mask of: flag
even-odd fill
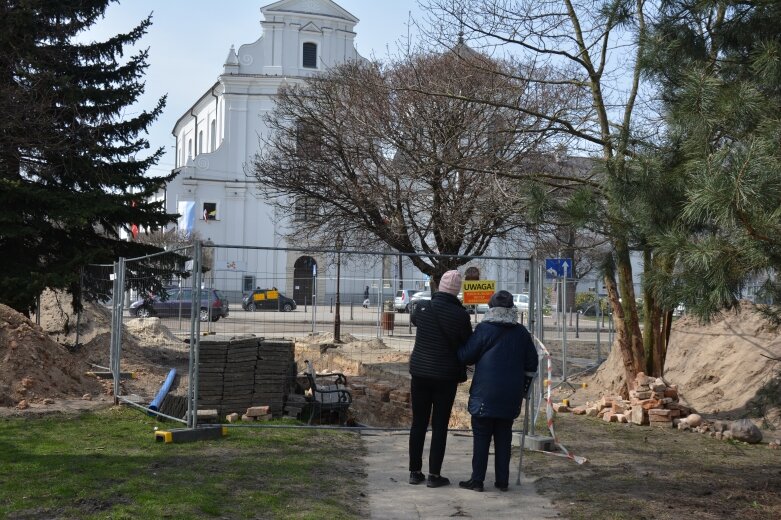
[[[132,223],[130,227],[131,235],[134,240],[136,239],[139,233],[139,228],[137,224],[133,223]],[[136,201],[131,201],[131,208],[135,208],[137,206]]]
[[[188,234],[192,233],[194,227],[195,215],[195,201],[178,201],[178,212],[180,216],[178,220],[178,227],[179,231]]]

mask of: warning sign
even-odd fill
[[[463,299],[463,303],[469,305],[485,303],[488,303],[491,297],[495,293],[496,281],[494,280],[476,280],[472,281],[465,281],[462,283]]]

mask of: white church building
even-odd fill
[[[268,133],[263,116],[273,109],[275,94],[282,85],[293,83],[350,60],[360,60],[354,44],[357,18],[331,0],[282,0],[260,8],[262,35],[256,41],[229,50],[221,73],[214,84],[178,119],[172,132],[176,139],[175,164],[176,178],[168,184],[165,194],[166,212],[181,214],[178,230],[194,232],[215,244],[280,248],[288,247],[281,234],[283,223],[277,222],[272,209],[257,192],[257,180],[246,172],[246,166],[258,150],[258,136]],[[247,292],[256,287],[277,287],[298,301],[312,294],[312,270],[324,261],[316,255],[234,249],[217,249],[214,262],[220,288],[229,293]],[[316,293],[324,294],[325,285]],[[325,284],[325,276],[316,283]]]

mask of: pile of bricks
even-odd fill
[[[637,374],[634,384],[634,390],[629,391],[631,410],[631,422],[634,424],[667,427],[672,427],[676,425],[679,419],[687,416],[694,411],[686,406],[679,403],[678,389],[676,385],[669,385],[661,378],[650,377],[641,372]]]
[[[679,419],[687,416],[694,411],[686,406],[679,403],[677,385],[669,385],[661,378],[650,377],[641,372],[636,377],[633,385],[633,389],[629,391],[629,401],[625,400],[618,396],[604,396],[596,403],[572,409],[572,413],[599,417],[608,422],[627,423],[665,427],[672,427],[678,424]],[[570,411],[566,404],[553,405],[556,412]]]
[[[227,422],[232,423],[238,422],[240,420],[245,422],[262,421],[267,421],[272,419],[272,415],[269,406],[255,406],[247,408],[246,412],[239,417],[239,414],[235,412],[227,415],[226,418]]]

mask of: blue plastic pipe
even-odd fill
[[[172,368],[163,384],[156,396],[150,404],[149,407],[150,411],[158,411],[165,397],[169,391],[172,385],[176,375],[176,369]]]

